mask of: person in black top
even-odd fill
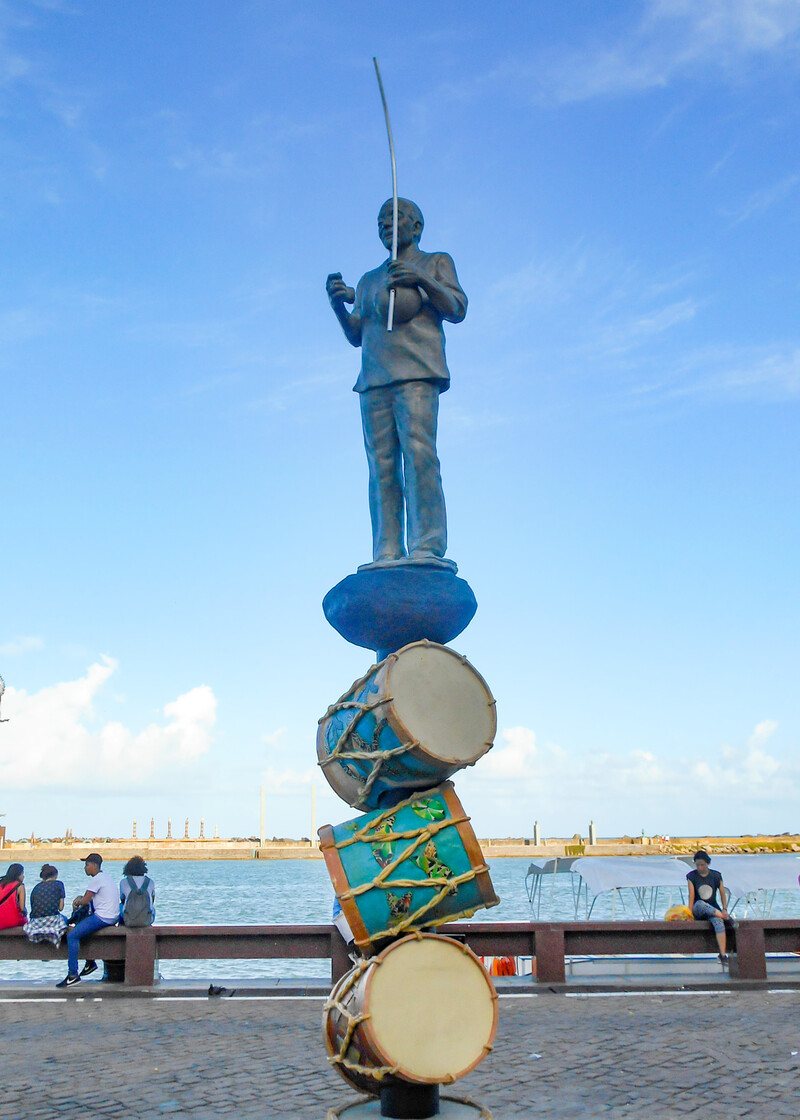
[[[63,883],[58,879],[58,870],[50,864],[43,864],[40,873],[41,882],[34,886],[30,898],[30,916],[22,931],[31,942],[49,941],[56,946],[60,945],[67,923],[61,912],[64,905],[65,891]]]
[[[710,921],[714,929],[719,949],[719,960],[724,965],[728,960],[726,949],[726,922],[733,928],[737,926],[726,909],[727,900],[721,874],[717,871],[710,869],[710,855],[704,850],[698,850],[694,857],[695,869],[687,874],[688,890],[688,905],[695,919]]]

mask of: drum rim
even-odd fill
[[[456,1080],[467,1075],[491,1052],[497,1031],[499,1014],[498,1009],[498,995],[491,977],[475,953],[464,943],[446,935],[420,932],[410,934],[395,941],[370,960],[364,987],[364,1005],[368,1006],[368,998],[375,972],[386,956],[405,943],[413,940],[432,939],[453,945],[466,955],[472,958],[480,970],[489,990],[492,1008],[492,1024],[488,1039],[484,1044],[481,1054],[466,1068],[457,1075]],[[425,1078],[412,1073],[401,1066],[397,1066],[395,1076],[412,1083],[427,1084],[441,1084],[443,1079],[434,1077]],[[368,1043],[376,1054],[383,1054],[374,1034],[371,1017],[364,1021],[364,1033]]]
[[[355,942],[359,949],[369,956],[373,941],[357,906],[351,897],[342,901],[340,895],[352,888],[345,873],[339,850],[336,846],[333,825],[324,825],[318,831],[320,846],[334,890],[353,934]],[[455,825],[471,865],[477,867],[482,865],[483,870],[477,871],[474,880],[483,901],[483,906],[465,910],[460,913],[445,917],[438,916],[420,925],[419,930],[432,925],[441,925],[471,915],[481,908],[490,908],[499,904],[481,848],[469,817]],[[452,782],[448,780],[431,789],[418,791],[392,808],[404,807],[426,796],[441,795],[453,820],[465,814]]]
[[[340,853],[335,843],[333,825],[325,824],[318,829],[320,847],[335,894],[353,934],[355,943],[360,949],[371,944],[369,933],[359,910],[352,899],[346,899],[344,905],[339,897],[350,888],[344,869]]]
[[[432,754],[424,744],[414,740],[409,730],[402,722],[394,709],[390,709],[389,720],[390,725],[400,741],[415,742],[416,746],[412,749],[419,750],[427,756],[444,765],[452,764],[456,771],[476,764],[493,746],[497,731],[496,699],[484,677],[466,657],[449,647],[425,638],[408,644],[393,652],[384,660],[386,685],[391,696],[390,686],[392,670],[402,654],[407,651],[418,647],[431,648],[442,651],[458,660],[473,672],[486,692],[488,699],[487,705],[491,715],[491,736],[483,745],[484,749],[469,763],[461,759],[448,758]]]
[[[365,1081],[370,1080],[370,1075],[366,1074],[353,1075],[351,1071],[346,1070],[341,1063],[332,1061],[339,1052],[334,1045],[331,1035],[333,1027],[330,1011],[329,1001],[333,999],[351,975],[354,970],[361,967],[357,964],[337,980],[333,987],[323,1010],[322,1023],[325,1048],[331,1064],[337,1073],[348,1086],[360,1092],[369,1091],[361,1087],[358,1077]],[[371,1080],[377,1082],[381,1080],[372,1076]],[[371,960],[367,963],[372,964]]]

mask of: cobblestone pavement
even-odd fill
[[[327,1108],[355,1098],[326,1062],[320,1032],[321,998],[126,999],[93,997],[88,983],[79,997],[49,1001],[0,999],[1,1070],[0,1115],[1,1120],[53,1120],[60,1117],[147,1118],[189,1116],[196,1120],[231,1117],[243,1120],[324,1120]],[[800,991],[586,996],[543,993],[500,1000],[500,1025],[495,1050],[479,1068],[452,1088],[490,1107],[495,1120],[516,1117],[676,1120],[693,1116],[711,1117],[792,1118],[800,1117]]]

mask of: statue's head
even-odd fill
[[[424,226],[424,220],[421,210],[413,201],[403,198],[398,198],[398,248],[402,249],[413,243],[418,245]],[[381,207],[378,217],[378,229],[380,240],[387,249],[391,249],[392,237],[392,225],[393,203],[392,199],[388,199]]]

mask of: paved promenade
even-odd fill
[[[124,998],[104,996],[102,985],[88,983],[65,997],[48,990],[46,999],[0,998],[3,1086],[0,1096],[1,1120],[46,1120],[89,1115],[98,1119],[188,1116],[198,1120],[230,1117],[242,1120],[324,1120],[328,1107],[354,1096],[326,1063],[320,1033],[321,998]],[[798,1118],[800,1112],[800,990],[662,994],[569,995],[546,993],[501,997],[499,1033],[494,1053],[474,1072],[453,1088],[491,1108],[495,1120],[517,1117],[677,1120],[686,1117]]]

